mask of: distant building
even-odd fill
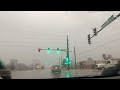
[[[97,61],[91,60],[85,60],[87,61],[83,61],[77,62],[77,68],[86,69],[94,69],[96,64],[98,63],[102,63],[106,61],[102,60],[95,60]]]

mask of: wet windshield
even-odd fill
[[[61,11],[0,11],[0,77],[5,75],[3,70],[10,70],[11,73],[7,74],[4,78],[8,78],[12,77],[14,79],[38,79],[61,78],[81,77],[86,76],[98,76],[102,75],[103,71],[118,64],[119,59],[120,61],[120,55],[119,57],[120,50],[118,49],[120,44],[120,20],[119,15],[120,17],[120,12],[118,11]],[[5,68],[1,68],[3,67],[2,61],[4,64]],[[61,68],[52,68],[57,66]],[[115,70],[111,71],[112,72]]]

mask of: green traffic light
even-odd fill
[[[67,56],[66,59],[65,64],[68,65],[66,64],[71,64],[71,62],[68,58]]]
[[[68,63],[65,63],[66,66]]]
[[[66,62],[69,62],[69,60],[67,56],[66,58]]]
[[[48,53],[49,55],[51,51],[49,47],[47,51]]]
[[[70,60],[69,62],[65,62],[66,66],[68,64],[71,64]]]
[[[59,48],[57,48],[57,54],[61,53],[60,52]]]

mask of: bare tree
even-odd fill
[[[106,67],[107,69],[107,60],[109,59],[106,54],[103,54],[103,57],[105,61]]]
[[[12,70],[15,70],[17,66],[17,60],[15,59],[11,59],[9,64],[9,68]]]
[[[108,55],[108,58],[112,60],[113,59],[112,55]]]
[[[108,60],[108,58],[106,54],[103,54],[103,58],[104,60]]]

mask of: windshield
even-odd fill
[[[38,79],[61,78],[81,77],[88,76],[98,76],[102,75],[103,71],[108,69],[108,68],[117,64],[120,59],[120,50],[118,49],[120,44],[120,20],[119,15],[120,17],[120,11],[0,11],[0,59],[2,63],[3,61],[6,67],[5,70],[9,69],[11,71],[11,75],[12,79]],[[56,66],[61,68],[51,68]]]

